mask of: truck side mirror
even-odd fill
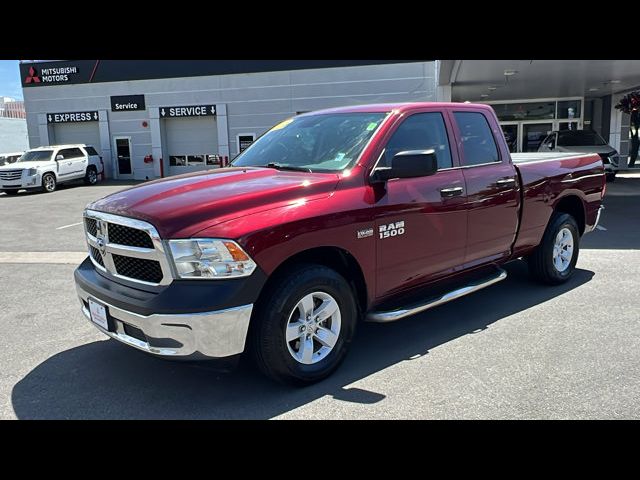
[[[55,158],[56,161],[60,161],[64,160],[64,156],[62,155],[57,155]]]
[[[371,175],[371,179],[372,183],[380,183],[397,178],[412,178],[428,176],[435,174],[438,168],[436,155],[434,149],[428,150],[419,150],[403,151],[399,152],[392,157],[391,167],[379,167],[374,170]]]

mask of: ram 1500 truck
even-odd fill
[[[229,167],[152,181],[102,198],[87,206],[84,217],[89,256],[75,271],[75,281],[83,313],[101,332],[128,345],[161,357],[180,359],[235,358],[247,349],[263,372],[277,380],[303,386],[330,375],[344,359],[359,321],[389,322],[410,316],[505,279],[502,263],[525,258],[532,276],[551,285],[568,281],[575,269],[581,236],[596,228],[606,185],[602,159],[597,154],[537,153],[511,156],[493,109],[485,105],[446,103],[406,103],[339,108],[303,114],[277,124],[232,161]]]

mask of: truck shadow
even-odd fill
[[[594,272],[578,269],[569,283],[556,287],[543,286],[530,282],[524,262],[516,261],[506,266],[509,276],[506,280],[481,292],[396,323],[388,324],[361,324],[347,359],[335,374],[321,383],[300,389],[274,384],[246,364],[231,373],[218,373],[204,366],[166,361],[148,356],[111,340],[94,342],[59,353],[40,364],[15,385],[12,392],[13,409],[19,419],[225,419],[230,418],[267,419],[283,414],[327,395],[341,401],[368,404],[384,401],[385,391],[376,392],[350,387],[352,383],[399,363],[427,355],[431,349],[465,335],[480,334],[497,321],[517,321],[509,316],[523,311],[579,287],[592,279]]]

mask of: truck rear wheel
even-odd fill
[[[301,386],[317,382],[329,376],[343,361],[354,333],[358,312],[354,293],[348,282],[334,270],[318,265],[298,265],[283,276],[266,292],[265,299],[258,307],[252,328],[252,350],[258,367],[268,376],[277,381]]]
[[[575,220],[570,214],[555,212],[552,216],[540,244],[528,259],[529,271],[533,278],[543,283],[555,285],[566,282],[573,274],[578,257],[580,236],[578,226]]]

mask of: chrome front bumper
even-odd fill
[[[121,309],[90,295],[76,283],[76,287],[80,300],[83,314],[93,325],[108,336],[128,345],[155,355],[166,357],[200,357],[219,358],[231,356],[243,352],[253,305],[246,305],[218,311],[186,314],[154,314],[147,316]],[[89,296],[106,307],[114,331],[108,331],[91,321],[88,305]],[[144,334],[144,338],[137,338],[128,334],[133,332],[128,326],[134,327]]]

